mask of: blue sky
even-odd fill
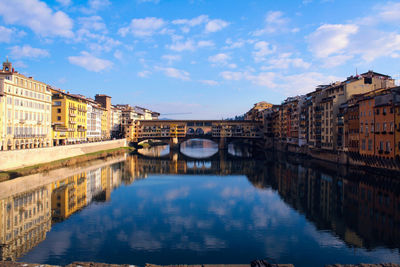
[[[399,78],[400,68],[400,3],[391,1],[287,0],[276,1],[268,0],[253,1],[249,0],[116,0],[55,0],[51,1],[31,0],[0,0],[0,43],[3,61],[8,56],[20,72],[62,89],[92,97],[98,92],[111,95],[113,104],[128,104],[145,106],[162,113],[192,113],[184,115],[164,115],[170,118],[189,118],[220,119],[244,113],[260,100],[278,104],[288,96],[302,94],[313,90],[318,84],[336,81],[370,69]]]

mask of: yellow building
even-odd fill
[[[86,206],[87,202],[86,195],[87,197],[87,183],[86,172],[82,172],[73,176],[60,180],[52,184],[52,190],[51,203],[53,215],[53,220],[57,221],[61,221],[67,218],[75,212],[81,209]]]
[[[63,91],[51,88],[52,96],[52,113],[53,141],[54,145],[79,143],[79,142],[86,141],[87,137],[87,100],[80,96],[70,94]]]
[[[101,136],[103,140],[109,139],[110,135],[110,131],[108,125],[108,111],[104,108],[102,108],[101,125]]]
[[[51,93],[48,89],[46,84],[33,79],[32,77],[26,77],[13,69],[11,62],[7,61],[3,63],[3,67],[0,73],[0,150],[8,150],[32,148],[51,146]]]

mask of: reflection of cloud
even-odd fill
[[[212,236],[205,236],[204,239],[205,246],[210,249],[218,249],[225,248],[226,246],[226,242],[222,240]]]
[[[208,211],[213,213],[219,216],[225,216],[227,214],[227,210],[225,206],[224,208],[221,204],[217,205],[213,204],[215,205],[211,205],[208,209]]]
[[[317,231],[317,230],[314,225],[309,224],[304,228],[304,232],[314,240],[319,246],[326,247],[342,248],[346,246],[345,245],[344,242],[337,237],[333,235],[332,234],[331,232]]]
[[[171,190],[166,192],[165,197],[165,198],[167,201],[171,201],[180,198],[184,198],[188,196],[189,194],[189,187],[182,187],[180,188]]]
[[[117,240],[122,241],[120,242],[124,242],[128,241],[128,236],[124,231],[120,231],[117,235]]]
[[[130,240],[129,244],[132,249],[149,251],[156,250],[162,248],[162,244],[159,240],[154,237],[157,235],[153,234],[149,229],[149,232],[141,231],[136,231],[130,236]]]

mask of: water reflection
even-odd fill
[[[143,264],[149,262],[162,264],[175,263],[247,263],[254,259],[268,257],[280,262],[289,262],[299,266],[321,266],[326,263],[399,262],[400,232],[400,180],[393,178],[345,170],[322,170],[308,162],[300,164],[292,163],[290,159],[278,157],[268,162],[232,157],[222,153],[210,159],[193,160],[181,155],[170,158],[156,158],[134,155],[114,159],[110,162],[101,162],[85,168],[19,178],[0,184],[0,259],[18,259],[22,261],[53,264],[65,264],[75,261],[95,261],[117,263]]]
[[[138,149],[138,153],[145,156],[152,157],[163,157],[169,155],[170,152],[169,145],[161,145],[157,146],[153,146],[149,148],[146,148]]]
[[[199,158],[208,158],[214,155],[218,152],[218,144],[210,140],[196,139],[191,139],[182,143],[180,148],[180,152],[189,157],[201,159]]]

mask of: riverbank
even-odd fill
[[[41,148],[19,150],[3,151],[0,152],[0,171],[8,171],[14,169],[26,167],[44,163],[47,163],[68,158],[85,155],[91,153],[123,147],[127,147],[127,143],[125,139],[117,139],[119,140],[114,140],[90,143],[60,146]]]
[[[146,264],[145,267],[251,267],[251,264],[206,264],[188,265],[184,264],[174,265],[162,265]],[[122,264],[123,265],[90,262],[75,262],[63,267],[133,267],[136,265]],[[341,264],[325,265],[325,267],[400,267],[400,264],[386,263],[380,264],[358,264],[354,265],[350,264]],[[11,262],[0,262],[0,267],[38,267],[38,265],[38,264],[23,263]],[[271,264],[270,267],[295,267],[294,265],[290,264]],[[41,264],[39,266],[44,267],[62,267],[57,265],[45,265]]]
[[[83,165],[86,163],[91,162],[95,160],[102,160],[122,154],[123,154],[132,150],[132,148],[128,147],[120,147],[106,150],[102,150],[77,156],[65,158],[58,160],[34,165],[21,168],[13,169],[5,171],[0,171],[0,182],[19,177],[24,176],[45,172],[61,168],[68,167]]]
[[[382,170],[396,172],[400,172],[400,160],[397,158],[379,157],[375,156],[361,155],[359,153],[342,151],[332,151],[320,149],[313,149],[305,147],[299,147],[295,145],[285,144],[280,144],[280,143],[264,148],[268,151],[274,151],[293,154],[305,158],[323,161],[343,166],[359,169]]]

